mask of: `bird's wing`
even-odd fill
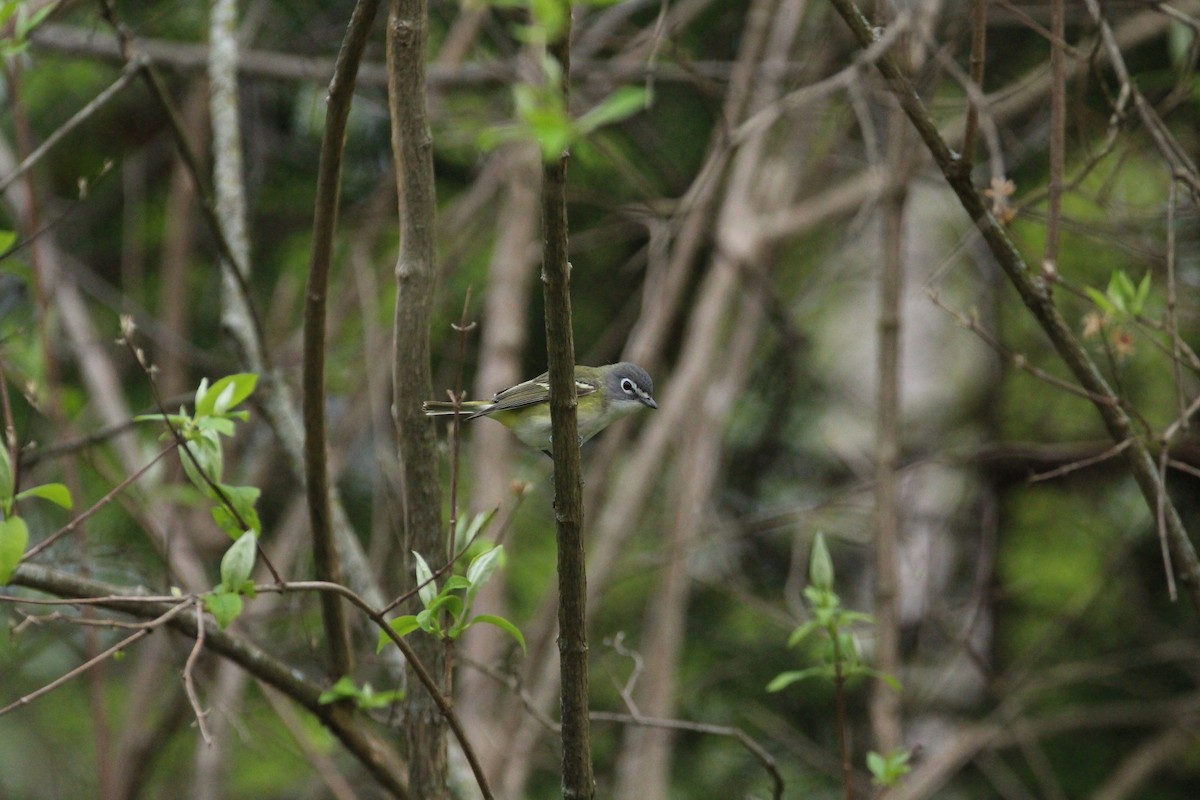
[[[530,380],[501,391],[494,396],[491,411],[499,411],[514,410],[547,401],[549,397],[549,388],[548,371]],[[585,396],[598,390],[599,382],[577,377],[575,381],[577,396]]]

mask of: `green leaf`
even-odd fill
[[[1147,272],[1137,287],[1131,306],[1134,314],[1139,316],[1142,312],[1151,286],[1151,274]]]
[[[167,423],[172,427],[181,430],[192,423],[191,416],[184,414],[168,414],[154,413],[138,415],[132,419],[136,422],[146,422]]]
[[[778,692],[796,682],[813,677],[820,677],[829,673],[830,668],[823,666],[818,666],[799,670],[785,672],[778,675],[767,685],[766,690],[769,692]]]
[[[189,479],[203,494],[211,499],[216,499],[210,483],[220,483],[223,471],[223,455],[220,443],[215,433],[200,431],[195,437],[185,442],[186,452],[180,452],[180,460]]]
[[[28,527],[22,518],[14,516],[0,521],[0,585],[7,585],[20,562],[28,545],[29,536]]]
[[[864,673],[880,680],[896,692],[902,692],[902,684],[892,675],[882,671],[867,668],[863,670]]]
[[[908,763],[911,756],[909,751],[899,748],[884,756],[873,751],[868,753],[866,762],[868,769],[872,775],[874,784],[885,787],[895,787],[903,777],[910,772],[911,768]]]
[[[318,703],[323,705],[352,699],[360,709],[367,710],[382,708],[404,698],[404,690],[391,690],[378,692],[374,690],[370,683],[365,683],[361,688],[357,687],[349,676],[343,676],[333,686],[319,694]]]
[[[14,494],[15,487],[14,480],[9,453],[7,448],[0,441],[0,502],[5,510],[10,509]]]
[[[424,612],[432,616],[441,612],[449,613],[455,623],[462,617],[465,605],[462,598],[456,594],[452,594],[443,592],[434,599]]]
[[[418,593],[423,605],[427,608],[434,600],[438,594],[436,583],[433,579],[433,573],[425,559],[417,551],[412,551],[415,560],[414,567],[416,580],[419,587]]]
[[[578,119],[577,126],[580,132],[586,134],[606,125],[623,120],[649,107],[651,93],[643,87],[626,86],[618,89]]]
[[[465,548],[478,537],[479,533],[489,524],[499,509],[493,509],[468,516],[460,516],[456,525],[455,540],[455,545],[457,549]]]
[[[514,638],[520,646],[523,653],[527,653],[526,643],[522,633],[515,625],[506,619],[495,615],[486,614],[482,614],[475,617],[471,620],[470,625],[481,623],[492,625],[506,632]]]
[[[209,430],[220,435],[231,436],[235,433],[235,426],[230,418],[223,416],[207,416],[197,419],[196,426],[202,430]]]
[[[811,620],[801,625],[794,630],[787,640],[787,647],[794,647],[800,643],[814,632],[820,629],[819,623],[815,620]]]
[[[257,551],[257,538],[253,531],[245,531],[227,550],[221,560],[221,575],[222,583],[228,591],[236,591],[250,578],[255,562]]]
[[[223,377],[209,387],[206,386],[206,380],[201,382],[201,388],[197,393],[195,415],[198,418],[215,414],[220,415],[226,414],[247,398],[255,389],[259,375],[254,373],[240,373]]]
[[[420,628],[425,632],[440,638],[442,634],[439,618],[437,614],[431,613],[428,609],[424,609],[416,615],[416,620]]]
[[[831,558],[822,532],[816,533],[811,549],[809,571],[810,583],[816,588],[827,591],[832,589],[834,581],[834,571]]]
[[[451,575],[446,581],[442,591],[447,592],[467,589],[471,585],[467,578],[461,575]]]
[[[1115,313],[1116,309],[1105,294],[1092,287],[1084,287],[1084,291],[1088,296],[1100,309],[1106,313],[1111,314]]]
[[[370,710],[384,708],[404,698],[404,690],[375,691],[370,684],[366,682],[355,702],[361,710]]]
[[[350,676],[343,676],[329,688],[322,692],[318,698],[318,703],[322,705],[330,704],[344,700],[351,699],[356,699],[361,695],[360,691]]]
[[[204,597],[204,603],[206,610],[213,615],[220,628],[225,629],[240,615],[243,609],[243,601],[239,593],[227,591],[219,591]]]
[[[471,562],[466,573],[466,579],[470,584],[465,593],[465,601],[468,608],[472,607],[475,598],[480,589],[487,583],[497,568],[503,564],[504,558],[504,551],[502,546],[498,545],[478,555]]]
[[[29,33],[39,25],[49,14],[49,13],[57,9],[58,3],[48,3],[28,17],[23,13],[18,16],[18,22],[15,30],[17,39],[23,41],[27,38]]]
[[[569,0],[529,0],[530,12],[534,22],[534,27],[541,32],[547,42],[555,41],[565,29],[570,13],[570,5]]]
[[[419,629],[419,624],[415,615],[404,615],[393,619],[388,622],[389,627],[401,638]],[[377,648],[376,652],[379,653],[389,644],[393,643],[393,641],[386,631],[380,631],[377,642]]]
[[[36,497],[49,501],[69,510],[73,507],[73,502],[68,488],[63,483],[50,483],[32,487],[17,494],[15,499],[19,501],[28,497]]]
[[[228,501],[232,509],[225,507],[223,503],[213,508],[212,512],[217,524],[233,538],[239,538],[245,529],[251,530],[260,535],[262,527],[255,505],[262,492],[255,486],[237,486],[221,484],[221,492]],[[213,492],[212,496],[220,498],[219,494]]]

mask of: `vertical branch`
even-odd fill
[[[570,274],[565,187],[568,155],[564,152],[559,158],[543,163],[542,216],[544,242],[542,276],[544,296],[552,426],[552,447],[558,559],[559,628],[562,728],[562,797],[571,800],[594,797],[588,706],[588,650],[586,626],[586,567],[582,533],[583,521],[582,488],[574,374],[574,352],[570,292]],[[561,88],[565,106],[568,93],[570,25],[569,20],[547,51],[561,64]]]
[[[875,64],[965,211],[979,230],[987,247],[1061,358],[1084,390],[1088,393],[1110,436],[1116,442],[1133,442],[1124,452],[1127,463],[1149,509],[1156,510],[1160,493],[1165,491],[1145,442],[1135,434],[1131,420],[1122,403],[1060,313],[1043,276],[1032,271],[969,180],[960,170],[960,160],[943,139],[914,87],[890,56],[885,53]],[[1200,560],[1176,509],[1168,500],[1164,516],[1167,537],[1181,578],[1195,607],[1200,608]],[[875,42],[875,34],[852,0],[828,0],[864,49]],[[1092,0],[1088,0],[1089,10],[1099,11]]]
[[[238,0],[212,0],[209,20],[208,81],[208,100],[213,152],[213,189],[216,214],[233,259],[222,259],[221,326],[244,351],[243,363],[262,363],[261,341],[256,338],[247,296],[240,291],[238,273],[242,282],[248,282],[251,259],[247,229],[238,81],[239,49],[237,35]],[[194,649],[188,659],[184,674],[188,697],[192,701],[201,735],[195,756],[193,800],[213,800],[223,795],[228,776],[231,720],[228,715],[217,714],[208,722],[200,707],[194,684],[193,668],[204,643],[204,627],[199,625]],[[229,662],[222,662],[217,668],[211,701],[221,707],[236,707],[248,681],[249,674]],[[190,200],[186,191],[178,199]],[[185,273],[179,269],[176,281]],[[197,600],[197,614],[202,611]]]
[[[843,660],[841,632],[836,625],[831,625],[828,631],[831,641],[833,654],[835,701],[839,742],[839,757],[843,782],[844,800],[854,800],[854,778],[849,739],[849,730],[850,722],[847,709],[846,696],[846,678]]]
[[[1177,405],[1182,428],[1186,430],[1190,427],[1182,373],[1183,353],[1183,346],[1179,331],[1177,307],[1176,258],[1176,208],[1178,191],[1176,182],[1173,178],[1169,184],[1166,225],[1166,263],[1167,269],[1166,292],[1166,322],[1171,339],[1172,361]]]
[[[989,0],[975,0],[972,12],[972,34],[969,67],[970,81],[982,94],[982,89],[985,69],[986,23]],[[961,153],[963,173],[969,175],[974,161],[974,153],[979,123],[979,108],[974,99],[969,98]]]
[[[388,95],[400,217],[400,249],[395,269],[397,297],[393,322],[392,407],[400,472],[401,546],[406,554],[419,551],[436,571],[444,557],[440,498],[433,429],[423,414],[421,402],[431,394],[430,353],[430,330],[435,284],[435,192],[431,134],[428,116],[425,71],[428,18],[426,0],[390,0],[387,33]],[[405,701],[410,785],[414,796],[436,800],[448,797],[446,726],[432,695],[411,691]],[[430,674],[444,680],[446,652],[434,637],[418,637],[411,646]],[[405,580],[414,580],[412,569],[405,569]]]
[[[1044,267],[1050,274],[1056,270],[1061,226],[1061,200],[1063,188],[1065,138],[1065,64],[1064,17],[1063,0],[1051,0],[1051,124],[1049,148],[1049,180],[1047,202],[1048,221],[1043,260]]]
[[[240,291],[238,273],[242,282],[249,280],[250,255],[246,224],[246,204],[242,180],[243,168],[238,85],[237,0],[212,0],[210,20],[210,44],[208,52],[209,104],[212,132],[215,213],[231,252],[222,272],[221,324],[240,347],[257,349],[263,344],[255,337],[246,296]],[[261,352],[247,353],[244,363],[261,363]]]
[[[325,415],[325,326],[327,295],[334,237],[337,222],[344,139],[358,68],[379,0],[358,0],[338,54],[327,98],[327,119],[322,141],[314,215],[313,249],[305,298],[303,346],[303,402],[306,491],[313,544],[315,573],[318,580],[341,583],[342,571],[332,532],[327,457],[327,423]],[[335,594],[322,592],[321,605],[333,676],[349,675],[353,670],[349,631],[344,608]]]

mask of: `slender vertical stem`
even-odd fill
[[[831,639],[835,674],[834,678],[835,698],[840,757],[843,779],[845,800],[854,800],[853,769],[849,744],[849,720],[846,705],[845,689],[846,677],[844,673],[840,635],[837,625],[830,625],[827,632]]]
[[[543,163],[542,210],[544,244],[542,277],[544,293],[552,427],[552,453],[554,461],[554,498],[558,550],[559,626],[562,726],[562,797],[572,800],[594,797],[588,706],[588,648],[586,628],[586,569],[582,536],[583,518],[582,488],[574,374],[574,349],[571,314],[566,197],[567,153]],[[570,22],[548,49],[550,55],[560,63],[562,76],[561,91],[565,99],[568,92]]]
[[[1051,124],[1049,150],[1049,179],[1047,203],[1047,231],[1043,259],[1044,268],[1051,273],[1057,268],[1061,225],[1061,211],[1064,169],[1065,131],[1065,41],[1063,0],[1051,0]]]
[[[317,195],[314,212],[313,248],[305,297],[303,349],[304,361],[303,382],[304,390],[305,462],[307,497],[313,546],[315,573],[318,580],[338,583],[342,582],[342,571],[332,532],[327,460],[327,423],[325,413],[325,330],[327,295],[334,237],[337,225],[341,173],[346,127],[359,65],[368,34],[380,0],[358,0],[338,55],[327,99],[327,116],[318,169]],[[321,602],[332,672],[335,677],[350,674],[353,670],[348,624],[340,599],[328,593],[322,593]]]
[[[979,89],[981,96],[985,68],[986,26],[987,12],[989,0],[975,0],[972,12],[972,33],[969,69],[971,82]],[[969,175],[974,161],[974,152],[978,133],[979,109],[973,100],[968,103],[961,156],[963,173]]]

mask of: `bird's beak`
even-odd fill
[[[647,395],[641,395],[639,398],[643,404],[652,409],[656,409],[658,408],[657,404],[654,399],[650,395],[646,394]]]

